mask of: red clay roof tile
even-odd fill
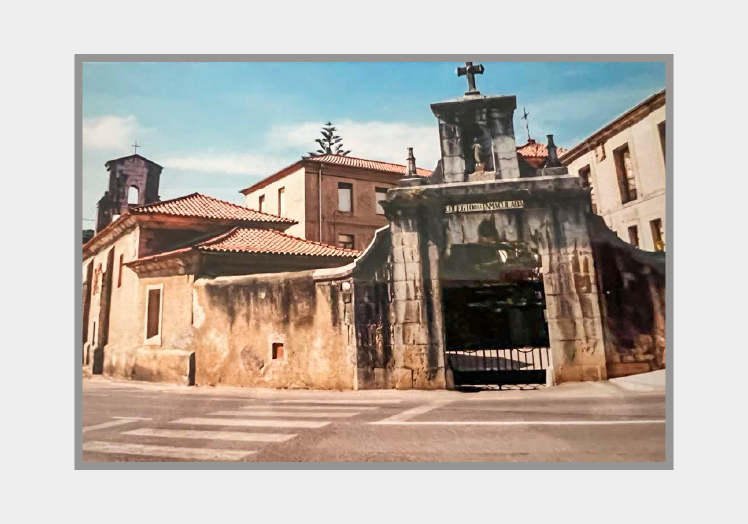
[[[405,175],[407,171],[407,167],[403,165],[379,161],[363,159],[354,157],[329,154],[320,156],[306,157],[309,161],[324,163],[354,167],[378,171],[390,172]],[[418,176],[427,177],[431,176],[432,171],[420,168],[416,168]]]
[[[135,215],[156,214],[211,219],[234,220],[253,222],[294,224],[298,221],[287,218],[246,208],[240,205],[221,200],[198,193],[194,193],[182,197],[132,208],[128,211]]]
[[[354,258],[360,255],[360,251],[340,248],[292,236],[276,230],[253,228],[238,227],[208,240],[198,243],[194,247],[202,251],[275,254],[317,256],[349,257]]]
[[[545,144],[539,143],[531,139],[524,145],[517,147],[517,152],[524,157],[533,158],[544,158],[548,156],[547,146]],[[564,147],[557,147],[557,155],[560,156],[567,151]]]

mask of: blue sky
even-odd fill
[[[465,79],[455,76],[457,63],[87,63],[83,67],[83,218],[95,218],[95,206],[108,184],[105,161],[131,154],[134,139],[143,146],[137,152],[165,167],[161,177],[160,196],[166,199],[197,191],[241,204],[239,190],[313,151],[320,126],[329,120],[335,124],[352,156],[404,163],[407,147],[414,147],[419,166],[432,169],[439,157],[438,130],[429,104],[461,96],[467,88]],[[530,133],[539,142],[552,132],[558,145],[571,147],[629,108],[665,86],[665,63],[484,63],[487,71],[476,79],[482,94],[516,94],[515,126],[518,144],[527,139],[521,115],[524,106],[530,114]],[[92,221],[84,221],[83,226],[93,228]]]

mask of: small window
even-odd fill
[[[637,192],[633,162],[629,149],[628,144],[620,147],[614,151],[615,162],[622,202],[624,204],[637,199]]]
[[[354,235],[346,234],[338,234],[338,247],[346,249],[354,249]]]
[[[663,157],[663,161],[666,162],[666,121],[662,121],[658,126],[659,135],[661,144],[661,148]]]
[[[131,186],[128,191],[128,203],[131,204],[138,204],[139,202],[139,191],[137,187],[133,186]]]
[[[122,283],[122,277],[124,258],[124,254],[120,254],[118,267],[118,271],[117,288],[121,287]]]
[[[593,213],[597,214],[596,198],[595,197],[594,188],[592,184],[591,174],[591,170],[590,165],[586,165],[577,172],[580,178],[581,184],[583,188],[590,188],[591,209]]]
[[[272,360],[284,359],[284,346],[282,342],[273,342],[272,345]]]
[[[259,197],[258,204],[258,210],[261,212],[265,211],[264,210],[265,201],[265,197],[264,195],[260,195]]]
[[[665,251],[664,234],[662,227],[662,222],[659,218],[650,221],[650,226],[652,235],[654,250],[657,251]]]
[[[352,184],[348,183],[338,183],[338,211],[351,213],[353,212],[352,195]]]
[[[148,340],[160,335],[161,311],[161,288],[152,288],[147,290],[147,314],[146,339]]]
[[[285,198],[285,188],[282,188],[278,189],[278,214],[279,216],[283,216],[286,211]]]
[[[638,230],[637,226],[629,226],[628,229],[629,242],[634,246],[638,248],[639,246],[639,241]]]
[[[375,188],[376,208],[376,213],[379,215],[385,215],[384,209],[381,204],[381,201],[386,199],[388,188]]]

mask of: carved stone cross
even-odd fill
[[[484,74],[484,66],[480,64],[474,66],[472,62],[466,62],[466,66],[457,68],[457,73],[458,77],[463,76],[467,77],[469,89],[464,95],[475,95],[480,94],[475,85],[475,74]]]

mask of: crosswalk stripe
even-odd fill
[[[250,405],[243,406],[239,409],[256,411],[261,410],[282,410],[305,411],[327,410],[328,411],[334,410],[345,411],[355,410],[359,411],[364,410],[376,410],[380,407],[364,406],[345,406],[323,405],[317,406],[295,405],[281,406],[283,405],[263,406],[248,404]]]
[[[220,449],[174,447],[97,441],[89,441],[82,444],[83,451],[110,454],[120,454],[191,460],[198,460],[222,462],[227,461],[236,461],[258,452],[254,451],[224,450]]]
[[[284,442],[295,438],[297,434],[269,433],[256,433],[236,431],[185,430],[156,429],[150,428],[143,428],[134,430],[123,432],[124,435],[129,435],[151,437],[180,438],[195,439],[218,440],[249,442]]]
[[[178,424],[205,425],[222,426],[269,427],[288,428],[320,428],[330,424],[330,421],[306,421],[300,420],[296,421],[284,420],[249,419],[205,418],[185,418],[171,421],[169,423]]]
[[[128,417],[112,417],[119,420],[115,420],[91,426],[83,427],[82,429],[82,433],[86,433],[90,431],[98,430],[125,424],[128,424],[142,420],[151,420],[150,418]]]
[[[337,399],[329,399],[325,400],[317,399],[289,399],[287,400],[276,400],[271,402],[275,403],[298,404],[331,404],[335,405],[342,404],[350,404],[354,405],[361,404],[377,404],[381,405],[386,404],[397,404],[401,402],[401,399],[374,399],[370,400],[358,399],[345,400]]]
[[[288,418],[345,418],[358,415],[358,412],[329,412],[285,411],[250,411],[246,410],[238,411],[228,411],[211,412],[210,415],[223,416],[258,416]]]

